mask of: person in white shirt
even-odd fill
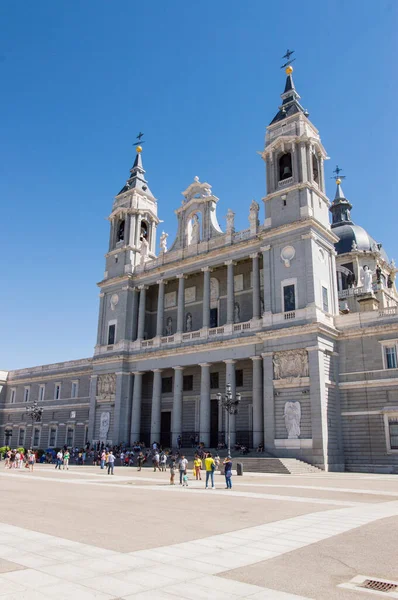
[[[157,451],[154,455],[152,460],[153,462],[154,471],[156,472],[157,468],[159,471],[161,470],[159,465],[160,457],[158,452]]]
[[[115,457],[112,451],[110,451],[108,457],[108,474],[112,473],[112,476],[114,473],[114,467]]]
[[[61,469],[61,465],[63,462],[63,454],[61,450],[59,452],[58,450],[56,464],[55,469],[59,468],[58,469],[60,470]]]
[[[183,484],[183,477],[186,473],[188,465],[188,460],[184,457],[186,456],[182,455],[179,462],[180,486],[181,485]]]

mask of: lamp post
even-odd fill
[[[33,438],[34,434],[34,423],[36,422],[40,422],[41,420],[42,415],[43,411],[43,408],[38,406],[38,402],[35,400],[32,404],[31,406],[27,406],[26,409],[28,417],[32,420],[32,428],[31,447],[33,447],[33,444],[34,440]]]
[[[227,419],[227,438],[228,454],[229,456],[231,451],[230,446],[230,415],[236,415],[238,412],[238,407],[241,400],[241,394],[237,392],[234,399],[230,383],[227,383],[225,392],[224,396],[220,393],[217,394],[217,398],[220,406],[226,411]]]

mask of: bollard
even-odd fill
[[[238,476],[242,476],[243,474],[243,463],[239,462],[237,464],[237,474]]]

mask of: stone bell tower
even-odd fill
[[[150,190],[146,180],[142,160],[142,146],[137,143],[136,148],[137,154],[128,179],[123,187],[115,198],[109,220],[111,225],[110,229],[109,250],[106,256],[106,266],[105,279],[134,272],[138,266],[155,257],[156,243],[156,231],[159,220],[157,214],[157,201]]]
[[[284,90],[281,96],[282,102],[277,113],[267,128],[264,151],[260,154],[266,163],[267,194],[264,198],[266,218],[265,225],[269,227],[275,227],[311,217],[321,222],[324,226],[329,227],[328,212],[329,203],[325,193],[324,162],[327,156],[318,131],[308,118],[309,114],[300,103],[300,97],[295,87],[292,76],[293,68],[288,60],[285,71],[287,76]]]

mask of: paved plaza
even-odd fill
[[[233,478],[233,491],[225,490],[224,476],[216,475],[216,490],[204,490],[204,482],[189,481],[189,487],[169,486],[168,473],[155,473],[149,467],[138,473],[135,468],[116,467],[114,477],[96,467],[72,466],[69,471],[56,471],[51,465],[36,465],[33,473],[23,470],[5,470],[0,462],[0,484],[2,503],[0,522],[0,600],[63,600],[224,599],[248,598],[252,600],[335,599],[359,600],[369,598],[369,592],[350,583],[356,577],[398,581],[398,480],[397,476],[335,473],[310,474],[305,476],[249,474]],[[375,597],[396,598],[393,593],[371,594]]]

